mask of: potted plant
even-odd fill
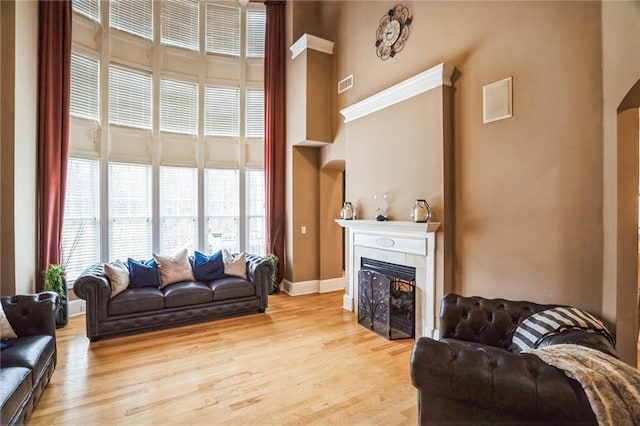
[[[57,327],[63,327],[67,325],[68,321],[67,284],[65,274],[61,266],[56,264],[48,266],[50,267],[43,272],[44,284],[44,289],[47,291],[52,291],[58,294],[59,298],[59,301],[56,314],[56,323]]]
[[[277,271],[278,259],[277,255],[273,254],[274,253],[270,253],[267,255],[267,259],[272,263],[273,267],[273,271],[271,277],[271,283],[269,291],[269,295],[279,291],[277,277]]]

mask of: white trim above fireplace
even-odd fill
[[[453,66],[441,63],[408,79],[375,94],[341,110],[340,112],[344,117],[344,122],[347,123],[398,103],[440,86],[452,86],[451,77],[455,69]]]
[[[427,224],[402,221],[379,222],[372,220],[343,220],[337,219],[336,223],[349,230],[347,244],[347,258],[345,264],[347,283],[342,307],[357,314],[358,306],[358,276],[362,256],[387,262],[414,267],[416,271],[416,322],[415,326],[416,336],[437,337],[436,319],[437,309],[436,305],[443,296],[437,288],[435,281],[436,233],[440,228],[441,223],[431,222]]]

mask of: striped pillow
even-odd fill
[[[587,312],[579,309],[568,307],[557,307],[545,310],[532,315],[524,320],[517,328],[513,336],[513,352],[519,352],[528,348],[536,348],[540,341],[549,336],[559,334],[566,330],[581,330],[592,333],[603,334],[615,347],[615,339],[607,329],[602,322]]]

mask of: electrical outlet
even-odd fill
[[[302,234],[306,234],[307,233],[307,229],[306,226],[302,226],[301,228],[301,232]]]

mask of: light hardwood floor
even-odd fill
[[[252,424],[349,425],[356,424],[417,425],[417,392],[410,382],[409,361],[413,339],[388,341],[358,325],[353,314],[342,309],[342,291],[327,294],[292,297],[282,294],[271,296],[266,314],[256,314],[91,343],[86,339],[84,316],[72,317],[67,327],[58,331],[58,365],[28,425],[110,425],[171,424],[208,425],[219,424],[248,425]]]

